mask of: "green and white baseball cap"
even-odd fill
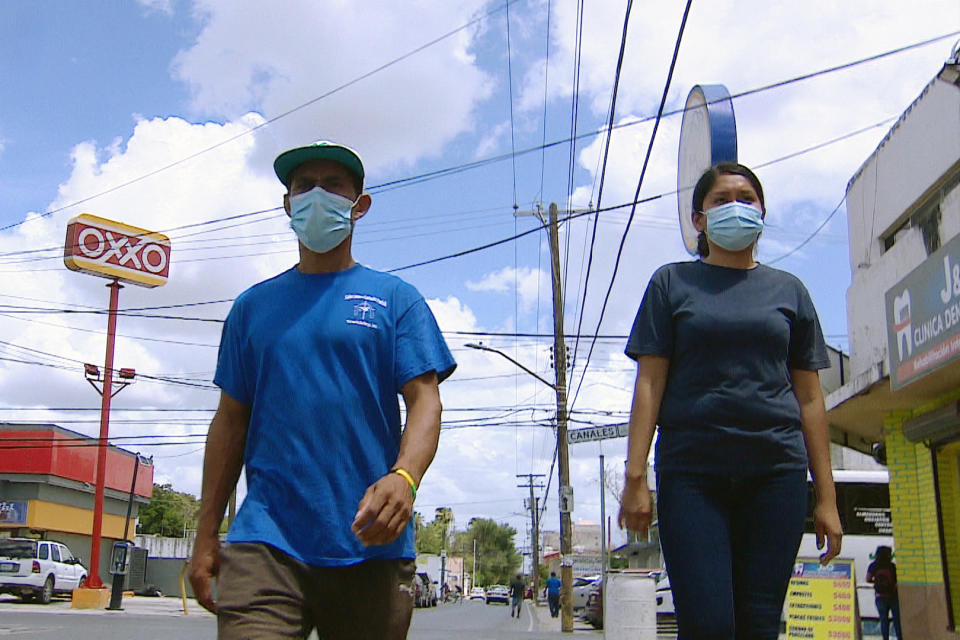
[[[345,146],[329,141],[321,140],[306,146],[291,149],[280,154],[275,160],[273,165],[276,175],[284,185],[289,187],[289,176],[296,167],[311,160],[330,160],[340,164],[359,177],[362,183],[365,175],[362,162],[357,152]]]

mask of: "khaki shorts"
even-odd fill
[[[315,567],[307,565],[268,545],[257,543],[234,543],[223,548],[220,555],[221,565],[217,583],[218,637],[225,640],[244,639],[306,638],[315,628],[321,640],[405,640],[412,615],[415,561],[411,559],[369,561],[347,567]]]

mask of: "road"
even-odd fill
[[[124,602],[125,611],[74,610],[67,599],[57,599],[49,605],[22,604],[15,599],[0,595],[0,638],[31,640],[100,640],[106,636],[136,640],[211,639],[216,637],[215,618],[203,611],[191,600],[188,605],[189,615],[184,616],[178,598],[133,598]],[[415,609],[408,640],[448,640],[452,637],[462,640],[545,640],[571,636],[555,630],[540,631],[542,619],[532,617],[532,605],[527,601],[520,619],[511,618],[509,607],[502,605],[485,605],[480,600],[425,609]],[[576,635],[602,636],[600,632],[588,631],[578,622]]]

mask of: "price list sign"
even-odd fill
[[[821,566],[818,558],[797,558],[789,585],[787,597],[787,637],[792,640],[859,640],[859,621],[853,560],[836,559],[826,566]]]

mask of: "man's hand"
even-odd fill
[[[627,479],[622,496],[620,512],[618,516],[618,523],[621,528],[637,532],[641,535],[645,535],[652,519],[652,499],[650,490],[645,476],[635,479]]]
[[[826,550],[820,557],[820,565],[826,565],[840,553],[843,534],[836,503],[829,501],[818,502],[813,514],[817,548],[822,550],[826,541]]]
[[[413,498],[411,488],[406,479],[396,473],[390,472],[368,488],[360,502],[351,529],[364,546],[389,544],[398,538],[409,521],[412,512]]]
[[[220,561],[219,554],[220,548],[219,539],[215,536],[198,536],[195,541],[193,555],[190,562],[189,577],[197,602],[212,613],[216,613],[218,607],[212,597],[210,581],[218,576]]]

